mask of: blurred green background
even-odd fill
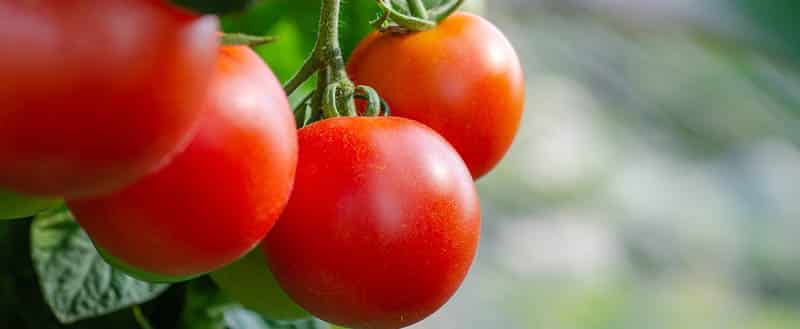
[[[482,244],[477,262],[461,290],[439,313],[412,328],[448,329],[467,328],[621,329],[668,328],[784,329],[800,328],[800,201],[800,153],[796,145],[800,138],[800,83],[797,72],[800,28],[795,19],[800,7],[797,1],[621,0],[497,0],[485,2],[473,1],[469,7],[482,12],[506,33],[520,54],[527,76],[527,108],[519,137],[505,161],[479,184],[484,212]],[[246,14],[227,18],[227,29],[282,37],[281,42],[258,49],[283,80],[295,70],[313,43],[318,1],[266,1]],[[368,29],[366,22],[377,15],[370,0],[349,0],[344,4],[343,43],[347,53]]]

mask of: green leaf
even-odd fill
[[[253,312],[241,307],[228,308],[224,315],[226,325],[228,329],[329,329],[329,325],[317,319],[311,318],[293,321],[276,321],[267,319]]]
[[[34,218],[31,228],[31,253],[33,265],[39,280],[44,298],[56,317],[63,323],[69,323],[106,314],[153,299],[169,287],[165,284],[153,284],[134,279],[114,269],[101,258],[88,236],[77,224],[68,210],[62,208],[46,212]]]
[[[0,221],[0,258],[4,267],[0,265],[0,328],[34,329],[140,329],[129,310],[123,310],[99,317],[68,325],[62,324],[56,318],[42,296],[40,287],[32,263],[30,255],[30,220],[18,220],[16,221]],[[168,311],[168,307],[159,304],[157,308]]]
[[[187,286],[184,307],[181,316],[181,323],[180,328],[185,329],[225,329],[224,314],[225,310],[236,305],[206,276],[205,276],[189,282]]]
[[[179,328],[184,329],[326,329],[331,328],[322,321],[312,318],[294,321],[276,321],[268,319],[247,309],[230,299],[207,275],[187,283],[186,298]]]

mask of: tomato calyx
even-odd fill
[[[395,31],[400,31],[395,27],[399,27],[410,32],[412,31],[416,32],[430,30],[436,26],[436,22],[432,21],[426,17],[418,17],[411,14],[406,14],[393,7],[391,0],[376,0],[377,4],[383,13],[383,16],[378,21],[372,24],[382,31],[387,30],[394,27]],[[419,8],[415,11],[419,12]]]
[[[426,31],[434,28],[441,22],[457,10],[464,4],[465,0],[451,0],[441,5],[429,10],[426,8],[421,0],[407,0],[407,10],[398,9],[394,7],[391,0],[376,0],[377,4],[382,11],[382,15],[369,23],[376,29],[384,33],[403,34]]]

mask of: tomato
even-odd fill
[[[449,299],[465,277],[475,254],[479,238],[480,224],[479,204],[474,184],[466,166],[452,147],[430,128],[408,119],[393,117],[341,117],[321,121],[303,128],[298,132],[299,154],[295,189],[281,218],[263,243],[268,262],[280,285],[298,305],[325,321],[350,328],[395,329],[417,322],[435,311]]]
[[[277,219],[288,200],[294,179],[297,156],[296,126],[287,99],[278,80],[255,52],[246,47],[223,47],[220,52],[207,101],[208,109],[202,118],[196,135],[184,152],[176,156],[168,165],[121,190],[104,196],[68,201],[68,205],[81,225],[110,262],[138,277],[152,281],[168,281],[181,280],[217,269],[242,257],[261,241]]]
[[[503,34],[492,24],[481,17],[465,13],[456,13],[445,20],[437,27],[428,31],[403,35],[375,32],[359,43],[348,62],[348,71],[355,83],[372,86],[388,103],[393,115],[414,119],[429,126],[445,137],[461,155],[476,179],[490,171],[502,158],[512,143],[519,126],[524,105],[524,77],[517,54]]]
[[[268,266],[262,252],[257,249],[241,259],[221,269],[211,273],[210,276],[225,293],[245,307],[261,314],[272,320],[295,320],[309,317],[310,315],[291,300],[279,286]]]
[[[75,0],[39,1],[0,0],[0,136],[0,185],[23,194],[76,197],[104,193],[132,182],[161,165],[186,145],[200,116],[200,102],[209,82],[218,48],[216,17],[200,18],[167,5],[166,1],[144,0]]]
[[[11,219],[22,218],[32,216],[42,211],[55,206],[59,204],[61,201],[57,199],[43,199],[24,196],[2,189],[0,189],[0,219]]]

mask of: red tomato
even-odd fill
[[[177,156],[164,168],[113,194],[95,198],[67,202],[77,220],[101,250],[121,267],[141,271],[133,274],[145,274],[167,282],[170,278],[181,279],[215,270],[243,256],[261,241],[277,219],[288,200],[294,179],[297,159],[297,144],[296,129],[287,98],[275,76],[254,52],[246,47],[224,47],[220,52],[208,99],[209,108],[202,118],[198,132],[186,150]]]
[[[318,122],[299,130],[299,156],[295,189],[285,211],[263,245],[270,267],[281,286],[298,305],[325,321],[350,328],[395,329],[417,322],[431,314],[447,301],[462,282],[472,262],[479,241],[480,219],[479,201],[468,169],[453,148],[433,130],[411,120],[393,117],[341,117]]]
[[[198,109],[212,72],[217,51],[217,19],[212,17],[199,18],[167,5],[165,1],[143,0],[74,0],[38,1],[0,0],[0,185],[27,194],[51,196],[87,196],[119,188],[154,170],[187,143],[200,115]]]
[[[348,71],[355,83],[372,86],[389,104],[393,115],[411,118],[427,125],[443,135],[461,155],[476,179],[487,173],[500,161],[512,143],[519,125],[524,104],[524,80],[521,65],[515,51],[502,33],[492,24],[479,16],[463,13],[457,13],[448,18],[437,27],[429,31],[404,35],[373,33],[360,43],[349,60]]]

